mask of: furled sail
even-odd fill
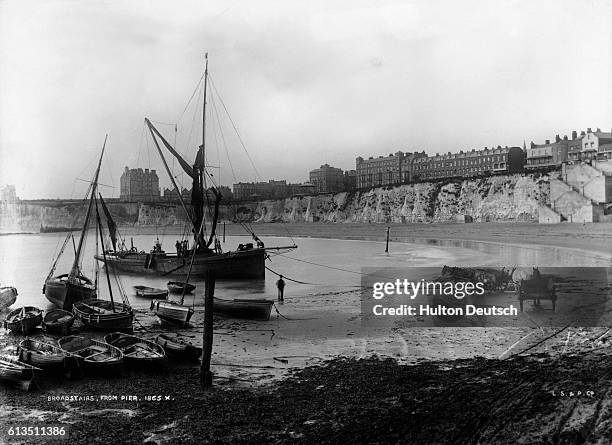
[[[99,196],[102,207],[104,213],[106,218],[110,236],[114,251],[116,251],[117,231],[117,226],[113,219],[107,206],[100,193]]]

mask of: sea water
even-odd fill
[[[391,242],[386,254],[384,242],[339,240],[299,237],[294,239],[299,248],[279,255],[272,251],[268,261],[265,280],[217,280],[215,295],[224,298],[276,298],[276,273],[284,275],[286,283],[285,295],[295,297],[327,292],[341,292],[359,287],[362,267],[415,267],[452,265],[529,266],[610,266],[610,259],[604,255],[561,248],[483,243],[475,241],[438,241],[426,240],[413,244]],[[48,233],[44,234],[16,234],[0,236],[0,285],[17,287],[19,294],[15,306],[31,305],[46,309],[53,307],[42,294],[42,288],[55,257],[66,237],[67,233]],[[134,308],[149,308],[150,299],[135,297],[133,285],[142,285],[166,289],[166,283],[173,278],[166,276],[123,274],[118,278]],[[93,278],[96,262],[93,257],[96,249],[94,232],[90,231],[82,256],[82,269],[86,276]],[[74,260],[74,252],[79,236],[75,232],[75,243],[70,239],[56,267],[55,274],[68,272]],[[151,251],[157,235],[133,235],[134,245],[140,250]],[[195,298],[195,305],[203,304],[204,284],[202,278],[194,278],[189,281],[197,286],[193,295],[186,296],[187,305]],[[223,250],[234,250],[239,243],[253,242],[248,236],[229,236],[222,245]],[[164,251],[173,252],[178,235],[167,235],[159,237]],[[280,237],[264,237],[265,246],[290,246],[294,241]],[[99,285],[101,298],[109,299],[103,267],[100,271]],[[112,279],[114,296],[119,300],[116,280]]]

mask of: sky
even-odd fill
[[[210,54],[206,136],[207,160],[215,180],[221,184],[272,179],[305,182],[309,171],[325,163],[344,169],[354,169],[356,156],[378,156],[394,152],[423,150],[431,154],[502,145],[519,146],[590,128],[612,129],[612,2],[603,0],[379,1],[323,1],[261,0],[255,1],[67,0],[0,0],[0,186],[13,183],[21,199],[83,197],[107,133],[108,139],[100,179],[103,195],[119,197],[119,179],[125,166],[157,169],[162,189],[171,185],[143,123],[147,116],[191,163],[201,139],[201,78],[204,71],[204,53]],[[167,158],[179,183],[188,185],[174,162]]]

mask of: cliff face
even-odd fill
[[[344,193],[263,202],[236,207],[236,218],[243,221],[268,222],[407,222],[446,222],[455,221],[458,215],[469,215],[476,221],[538,221],[538,204],[547,202],[549,193],[548,176],[516,175],[510,175],[445,183],[423,183],[373,189],[365,192]]]
[[[538,204],[549,203],[549,177],[540,175],[509,175],[442,183],[424,183],[378,188],[363,192],[342,193],[220,206],[221,219],[249,222],[405,222],[454,222],[458,216],[470,216],[475,221],[538,221]],[[39,203],[35,204],[19,203],[15,204],[0,204],[0,233],[15,232],[38,232],[40,228],[51,229],[79,227],[82,223],[86,208],[83,204]],[[118,224],[144,226],[182,225],[185,220],[183,209],[177,204],[111,203],[109,207]]]

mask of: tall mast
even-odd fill
[[[206,120],[206,109],[207,89],[208,67],[208,53],[205,53],[205,64],[204,87],[203,111],[202,116],[202,171],[205,167],[205,142]]]
[[[205,65],[204,88],[203,108],[202,117],[202,154],[200,174],[202,187],[203,188],[202,192],[206,195],[206,183],[205,170],[206,166],[205,149],[206,118],[207,87],[208,69],[208,53],[205,53]],[[204,217],[205,211],[205,201],[203,198],[202,203],[202,214]]]
[[[206,105],[207,91],[208,69],[208,53],[205,53],[204,93],[202,115],[202,143],[199,148],[194,165],[194,178],[192,192],[192,204],[196,204],[198,208],[194,210],[197,215],[194,227],[195,244],[194,249],[198,249],[203,246],[206,246],[201,230],[198,230],[198,226],[204,226],[206,206],[205,197],[206,197],[205,160],[205,145],[206,123]],[[196,184],[198,189],[196,191]]]
[[[75,259],[70,273],[70,277],[74,277],[78,272],[81,253],[92,210],[94,197],[97,190],[97,184],[102,160],[108,135],[106,134],[100,157],[94,176],[91,186],[91,194],[87,212],[85,220],[83,226],[78,246],[75,253]]]

